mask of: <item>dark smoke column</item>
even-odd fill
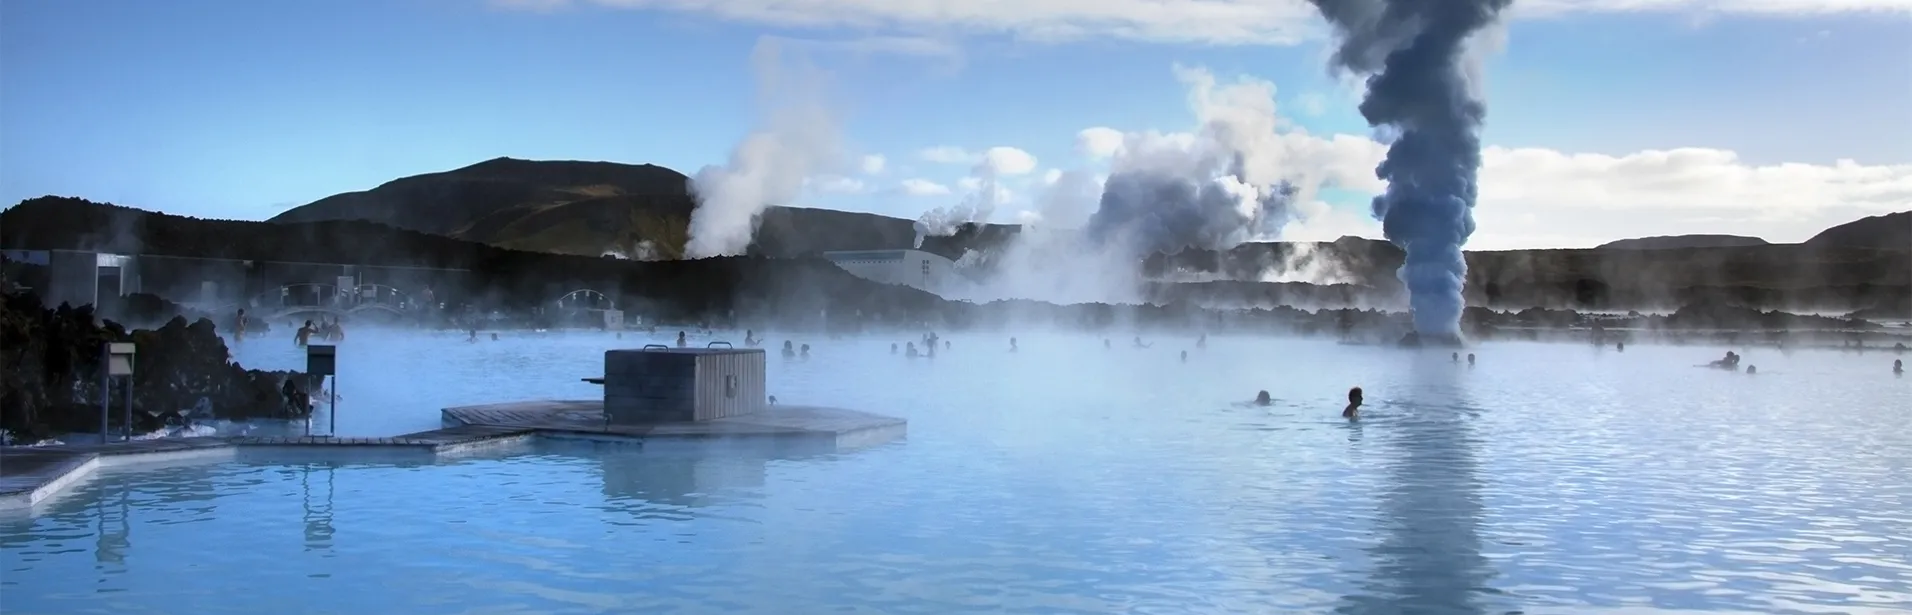
[[[1466,265],[1461,249],[1476,227],[1471,211],[1476,199],[1480,155],[1479,130],[1485,114],[1484,104],[1469,86],[1464,46],[1469,36],[1490,25],[1513,0],[1310,0],[1336,29],[1341,40],[1333,60],[1337,68],[1367,76],[1368,94],[1359,109],[1372,127],[1383,127],[1397,135],[1376,175],[1388,182],[1387,191],[1373,200],[1374,215],[1383,222],[1385,236],[1405,251],[1407,260],[1398,274],[1410,291],[1415,331],[1423,338],[1458,339]]]

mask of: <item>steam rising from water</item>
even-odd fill
[[[1057,173],[1020,236],[993,259],[995,275],[973,298],[1024,298],[1066,302],[1090,301],[1131,302],[1139,296],[1141,261],[1151,253],[1193,248],[1224,250],[1249,240],[1272,239],[1297,216],[1295,204],[1313,199],[1317,185],[1329,175],[1311,162],[1311,152],[1299,148],[1308,140],[1288,138],[1276,109],[1273,83],[1249,79],[1221,85],[1204,69],[1176,67],[1177,78],[1190,88],[1189,100],[1200,126],[1192,133],[1119,133],[1102,128],[1083,136],[1085,153],[1111,155],[1110,175],[1102,182],[1084,168]]]
[[[1458,336],[1466,268],[1462,247],[1475,229],[1472,211],[1477,195],[1477,174],[1481,163],[1479,133],[1486,109],[1470,77],[1478,73],[1478,62],[1466,53],[1465,44],[1475,34],[1491,25],[1512,0],[1459,0],[1448,2],[1405,0],[1310,0],[1337,30],[1341,40],[1333,60],[1335,67],[1367,77],[1367,96],[1359,108],[1370,124],[1398,135],[1376,174],[1389,182],[1386,192],[1373,200],[1373,212],[1383,223],[1385,236],[1405,250],[1406,261],[1398,274],[1410,292],[1416,331],[1423,334]]]
[[[685,256],[695,258],[742,254],[749,247],[764,209],[771,204],[788,204],[799,196],[807,178],[833,164],[839,156],[836,122],[818,88],[823,80],[819,71],[801,62],[786,63],[775,39],[760,40],[751,57],[758,82],[758,102],[764,115],[761,126],[736,146],[727,165],[703,167],[692,180],[692,188],[699,201],[690,218]]]

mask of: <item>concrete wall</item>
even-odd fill
[[[94,304],[97,298],[98,269],[97,254],[92,252],[64,251],[51,251],[48,256],[48,286],[41,294],[44,302],[50,307],[65,303],[75,306]]]

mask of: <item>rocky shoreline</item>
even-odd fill
[[[212,319],[189,320],[175,315],[158,328],[130,330],[116,322],[99,318],[91,306],[44,308],[39,297],[27,291],[0,296],[0,427],[21,441],[34,441],[65,433],[97,433],[101,426],[101,353],[108,342],[136,343],[133,392],[133,432],[148,433],[173,424],[199,420],[297,419],[309,416],[310,408],[296,409],[287,406],[281,388],[288,378],[306,378],[293,372],[250,370],[234,362]],[[124,429],[125,392],[117,384],[110,393],[110,430]]]

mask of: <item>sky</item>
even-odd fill
[[[752,131],[776,130],[790,99],[801,97],[823,116],[805,127],[827,143],[798,166],[808,178],[786,204],[872,212],[907,218],[991,196],[990,221],[1057,221],[1058,177],[1099,178],[1141,139],[1192,135],[1233,112],[1263,117],[1276,171],[1311,183],[1295,219],[1274,238],[1300,240],[1381,235],[1366,202],[1384,186],[1372,174],[1385,149],[1359,114],[1360,82],[1328,70],[1328,29],[1301,0],[615,0],[46,0],[0,2],[0,203],[53,194],[208,218],[260,219],[326,196],[499,157],[655,163],[689,173],[725,162]],[[1912,209],[1912,0],[1519,0],[1501,25],[1474,45],[1487,112],[1474,249],[1585,247],[1620,238],[1693,233],[1741,234],[1790,243],[1859,217]],[[752,64],[765,47],[776,49],[782,70]]]

